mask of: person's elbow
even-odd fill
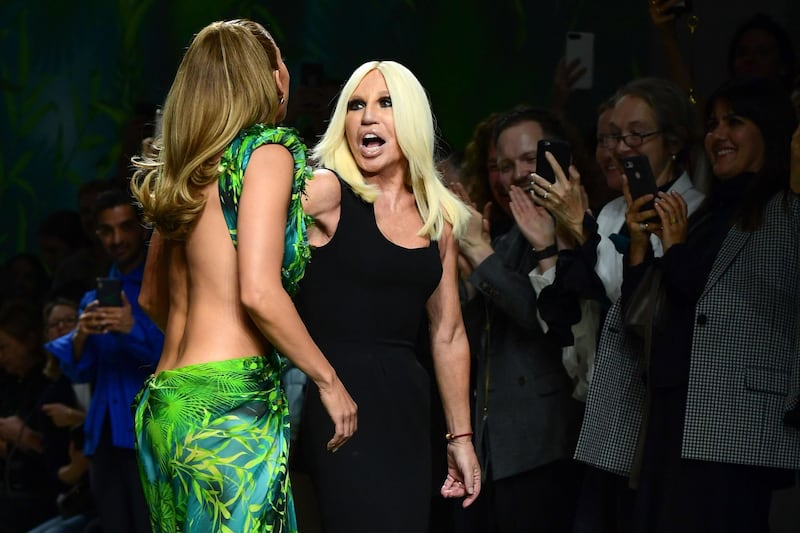
[[[138,306],[150,317],[152,317],[155,310],[155,303],[153,298],[148,294],[141,291],[137,299]]]
[[[283,290],[281,286],[275,287],[261,279],[255,279],[248,281],[243,279],[240,284],[240,300],[242,305],[251,317],[258,318],[262,321],[269,321],[271,316],[271,312],[276,308],[275,304],[280,295]]]

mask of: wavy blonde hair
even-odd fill
[[[336,171],[363,200],[373,203],[379,194],[377,189],[365,181],[348,146],[345,134],[345,119],[350,98],[364,77],[373,70],[378,70],[384,79],[392,99],[392,105],[397,141],[408,165],[407,178],[411,185],[418,209],[424,223],[418,234],[436,240],[440,238],[446,222],[450,223],[457,238],[463,233],[469,213],[465,205],[446,188],[440,174],[435,166],[434,153],[436,138],[434,121],[427,93],[418,80],[408,68],[394,61],[370,61],[358,67],[343,86],[326,131],[312,151],[312,157],[317,165]]]
[[[275,124],[279,117],[278,90],[273,72],[278,69],[276,44],[263,26],[250,20],[213,21],[194,37],[181,62],[165,102],[163,116],[163,137],[156,140],[157,157],[151,160],[143,156],[134,158],[133,163],[137,170],[131,182],[132,193],[142,206],[145,221],[155,225],[161,234],[169,238],[185,238],[206,200],[198,191],[218,178],[218,164],[221,154],[243,128],[258,123]]]

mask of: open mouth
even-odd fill
[[[384,145],[386,141],[380,137],[372,133],[368,133],[363,136],[361,141],[362,147],[369,149],[373,149],[378,148]]]

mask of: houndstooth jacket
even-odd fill
[[[800,470],[800,431],[783,424],[783,413],[797,404],[800,385],[800,199],[794,196],[777,195],[768,203],[761,228],[753,232],[745,232],[735,227],[729,231],[716,258],[704,290],[696,305],[682,451],[682,458]],[[623,333],[619,299],[608,313],[602,333],[575,459],[618,474],[628,475],[631,469],[640,429],[645,399],[645,387],[641,377],[641,357],[638,344]]]

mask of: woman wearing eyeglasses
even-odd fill
[[[627,201],[622,195],[606,204],[595,218],[589,214],[579,192],[580,182],[574,175],[570,180],[552,159],[557,178],[556,184],[551,185],[539,176],[534,176],[534,202],[547,208],[558,223],[561,249],[556,267],[545,273],[535,269],[529,276],[539,295],[539,311],[552,336],[557,334],[564,347],[563,359],[566,365],[573,367],[577,383],[575,395],[584,401],[595,370],[595,352],[602,322],[608,307],[620,297],[623,277],[623,257],[630,245],[630,234],[626,225]],[[595,155],[610,185],[619,191],[622,184],[620,159],[636,155],[646,155],[660,192],[679,192],[686,201],[690,213],[696,211],[705,196],[694,187],[688,173],[693,153],[700,149],[698,119],[685,93],[673,82],[656,78],[641,78],[627,83],[614,95],[608,108],[602,108],[598,120],[598,142]],[[576,531],[625,531],[632,499],[624,469],[588,468],[577,518]],[[603,464],[595,458],[595,454],[604,453],[602,443],[594,442],[586,428],[599,421],[585,422],[578,458],[592,465]],[[646,233],[654,256],[662,256],[661,241],[654,235]]]
[[[636,210],[641,201],[630,201],[627,223],[632,238],[620,303],[609,312],[598,349],[598,360],[578,452],[579,457],[603,468],[629,474],[638,485],[633,514],[633,531],[653,533],[678,531],[767,532],[772,490],[792,481],[792,471],[800,468],[800,431],[784,422],[785,411],[796,406],[800,381],[800,317],[797,304],[800,299],[800,205],[797,182],[789,191],[790,139],[796,124],[787,93],[776,83],[765,80],[742,80],[727,83],[709,98],[705,146],[715,179],[711,195],[694,217],[689,217],[682,195],[659,193],[656,199],[657,222],[653,224],[663,245],[663,258],[654,258],[641,231],[642,217]],[[647,273],[656,271],[662,276],[658,310],[643,332],[652,340],[648,351],[622,326],[624,313],[633,307],[639,287],[646,286]]]
[[[659,190],[665,192],[678,192],[685,198],[690,215],[702,203],[704,196],[694,185],[688,173],[693,153],[699,146],[699,128],[695,110],[682,90],[675,84],[667,80],[656,78],[641,78],[628,83],[617,91],[609,116],[607,130],[598,132],[598,160],[602,160],[600,152],[607,152],[616,162],[617,172],[621,171],[620,159],[642,154],[647,157]],[[575,186],[564,178],[551,187],[541,177],[534,177],[541,193],[535,200],[547,208],[578,245],[590,244],[588,252],[596,251],[595,271],[604,285],[608,297],[613,303],[619,297],[622,280],[622,255],[627,249],[630,240],[625,223],[626,199],[621,196],[606,204],[597,216],[595,228],[591,221],[584,221],[583,212],[569,189]],[[652,234],[650,240],[655,257],[662,254],[661,242]]]

